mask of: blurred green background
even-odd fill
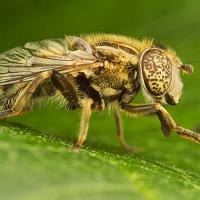
[[[79,154],[74,154],[68,148],[76,138],[79,124],[80,111],[67,112],[63,110],[59,110],[56,104],[47,104],[44,99],[43,104],[35,111],[18,117],[14,117],[9,120],[33,129],[29,129],[1,122],[0,133],[0,199],[28,200],[81,199],[153,199],[199,199],[200,193],[200,145],[182,139],[173,134],[168,140],[162,135],[157,117],[133,119],[123,116],[126,138],[129,144],[137,145],[141,150],[140,154],[132,155],[122,150],[116,136],[113,116],[109,113],[95,113],[92,118],[86,145]],[[163,42],[175,49],[184,62],[188,62],[192,60],[200,60],[200,0],[168,0],[164,1],[154,0],[149,1],[119,0],[84,1],[60,0],[54,1],[30,0],[0,1],[0,52],[4,51],[27,42],[57,37],[62,38],[66,35],[78,35],[84,33],[111,33],[122,34],[140,39],[146,38],[153,38],[159,42]],[[200,79],[200,63],[194,63],[195,70],[193,76],[183,76],[185,86],[183,95],[180,104],[174,107],[166,106],[179,124],[194,130],[200,130],[200,95],[199,91]],[[141,93],[135,102],[144,102]]]

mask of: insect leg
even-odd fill
[[[131,152],[136,152],[138,151],[137,148],[129,146],[126,142],[124,136],[123,125],[121,117],[120,112],[118,105],[114,104],[112,106],[112,110],[113,110],[116,123],[117,133],[117,135],[119,139],[120,143],[124,149],[125,149]]]
[[[43,81],[51,76],[52,72],[53,71],[45,71],[47,72],[43,72],[31,82],[27,84],[27,86],[21,91],[17,97],[16,101],[15,102],[11,108],[12,109],[10,109],[0,112],[0,118],[2,119],[8,117],[17,115],[21,113],[26,105],[30,99],[32,95],[38,87]]]
[[[161,128],[165,136],[169,136],[171,131],[173,130],[174,131],[181,136],[187,139],[192,140],[198,143],[200,143],[200,134],[184,128],[180,126],[178,126],[171,116],[166,110],[166,109],[159,104],[140,105],[134,105],[126,104],[122,104],[121,106],[123,110],[127,111],[128,113],[140,115],[146,115],[157,114],[160,120],[161,124]]]
[[[52,82],[54,85],[62,94],[67,100],[68,104],[68,108],[71,110],[73,110],[80,106],[79,103],[78,94],[77,96],[76,86],[73,79],[70,74],[66,74],[65,76],[54,70],[51,78]]]
[[[93,101],[93,100],[89,98],[90,99],[85,99],[83,105],[82,115],[81,119],[80,128],[78,139],[73,148],[73,149],[78,150],[79,150],[82,145],[84,142],[86,138],[88,130],[90,117],[92,112],[91,108]]]
[[[162,131],[168,131],[170,134],[170,130],[174,130],[180,136],[193,141],[199,143],[200,143],[200,134],[190,130],[177,125],[170,115],[166,110],[166,109],[159,104],[156,104],[156,107],[157,113],[162,125]]]

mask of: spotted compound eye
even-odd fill
[[[156,97],[161,96],[167,92],[169,87],[170,87],[172,76],[172,64],[169,58],[168,58],[163,50],[156,48],[150,48],[152,49],[147,49],[142,55],[140,59],[140,68],[141,78],[145,89],[151,96],[155,96]]]

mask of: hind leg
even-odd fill
[[[46,72],[43,72],[31,82],[27,84],[27,86],[20,92],[15,101],[13,105],[10,109],[0,112],[0,119],[3,119],[8,117],[15,116],[21,113],[28,102],[31,98],[33,94],[38,87],[45,79],[49,78],[52,74],[52,72],[50,71]]]

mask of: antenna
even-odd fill
[[[190,64],[182,64],[181,66],[181,70],[182,69],[184,73],[188,74],[192,74],[193,72],[193,66]]]

